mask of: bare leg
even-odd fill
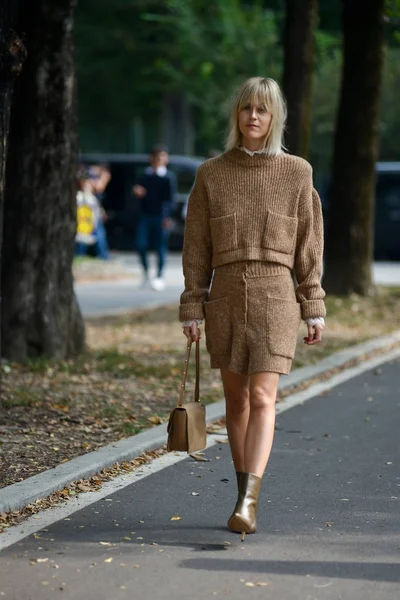
[[[245,445],[246,433],[248,425],[250,408],[249,399],[249,377],[232,372],[225,368],[220,371],[224,390],[226,405],[226,424],[228,433],[228,437],[235,471],[245,471]]]
[[[244,465],[244,471],[262,477],[270,455],[274,435],[275,417],[275,406],[277,390],[280,375],[278,373],[266,372],[261,372],[250,375],[250,412],[245,442]]]

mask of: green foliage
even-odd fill
[[[237,84],[249,76],[263,74],[280,80],[283,60],[282,35],[284,12],[284,0],[215,0],[211,3],[198,0],[115,0],[111,9],[108,0],[79,0],[76,19],[76,45],[80,115],[82,125],[100,134],[99,139],[106,140],[108,148],[120,151],[126,150],[129,131],[135,118],[143,123],[143,139],[147,146],[158,137],[163,101],[168,93],[187,98],[195,116],[196,152],[204,155],[212,147],[222,148],[226,129],[230,97]],[[316,34],[316,59],[313,86],[311,159],[316,171],[325,172],[329,169],[332,150],[336,108],[339,96],[342,54],[340,31],[342,0],[319,0],[319,28]],[[400,118],[396,103],[400,93],[400,51],[394,41],[400,30],[400,0],[387,0],[385,8],[388,28],[387,41],[391,40],[386,55],[382,96],[381,143],[381,159],[388,160],[398,157],[400,133]],[[92,144],[92,149],[99,149],[97,137]]]
[[[165,93],[181,93],[188,99],[197,116],[197,130],[201,132],[200,145],[219,145],[226,122],[226,104],[233,89],[242,79],[255,74],[266,74],[279,78],[282,51],[279,45],[274,13],[265,10],[259,0],[244,8],[240,0],[217,0],[211,4],[196,0],[168,0],[164,2],[121,0],[113,4],[112,12],[105,1],[82,0],[77,11],[76,38],[80,109],[81,118],[86,122],[101,122],[110,124],[110,134],[114,125],[130,123],[135,116],[154,121],[154,113],[158,111]]]

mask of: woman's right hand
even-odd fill
[[[194,320],[190,326],[186,326],[183,328],[183,332],[186,337],[194,342],[200,341],[201,337],[201,332],[197,324],[197,321]]]
[[[139,184],[137,184],[132,188],[132,192],[136,197],[140,198],[144,198],[145,197],[147,193],[146,188]]]

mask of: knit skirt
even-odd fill
[[[301,319],[300,306],[296,300],[294,284],[289,268],[275,264],[259,261],[243,261],[220,266],[215,269],[210,292],[209,299],[205,304],[205,324],[206,346],[210,356],[211,369],[225,367],[234,372],[246,375],[263,371],[289,374],[295,352],[298,330]]]

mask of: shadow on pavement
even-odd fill
[[[387,582],[400,582],[400,571],[398,563],[361,562],[301,561],[274,561],[209,559],[188,559],[180,562],[179,566],[184,568],[211,571],[221,571],[252,572],[260,574],[297,575],[306,575],[348,579],[356,579]]]

